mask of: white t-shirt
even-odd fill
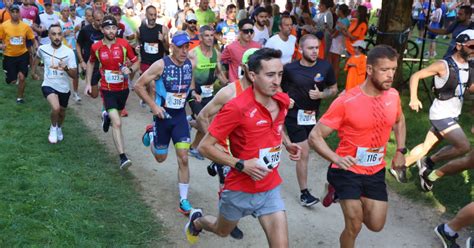
[[[279,35],[277,34],[276,34],[269,39],[268,39],[265,45],[265,47],[279,50],[282,52],[282,56],[281,60],[283,64],[285,64],[290,63],[293,55],[296,42],[296,37],[292,35],[290,35],[287,41],[283,41]]]
[[[66,64],[69,69],[73,69],[77,68],[75,56],[73,50],[62,44],[58,49],[54,49],[51,44],[46,44],[42,45],[38,48],[37,55],[44,63],[44,78],[42,86],[49,86],[57,91],[62,93],[66,93],[70,91],[71,79],[67,73],[63,70],[58,69],[58,63],[62,60]]]
[[[51,14],[43,13],[39,15],[40,21],[41,26],[48,30],[51,25],[54,24],[58,23],[59,19],[59,16],[53,13],[54,14]],[[40,44],[49,44],[50,42],[50,41],[49,37],[41,37],[40,40]]]
[[[430,108],[429,113],[429,120],[439,120],[449,118],[457,118],[461,113],[462,108],[463,100],[458,97],[454,97],[450,99],[442,101],[435,98]],[[466,84],[469,77],[469,64],[467,63],[461,64],[454,60],[460,70],[459,74],[461,83]],[[444,62],[447,73],[445,77],[441,78],[437,76],[434,77],[434,83],[436,88],[440,88],[445,85],[449,77],[449,68],[446,60],[440,60]],[[458,83],[457,89],[456,87],[455,95],[461,95],[461,89],[464,95],[464,90],[465,86],[462,90]]]
[[[267,26],[264,26],[264,28],[261,32],[256,26],[253,27],[254,31],[253,41],[260,43],[262,46],[265,45],[266,41],[270,38],[269,36],[269,32]]]

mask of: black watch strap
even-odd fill
[[[398,148],[397,151],[398,152],[402,153],[404,155],[408,153],[408,149],[404,147],[402,148]]]
[[[239,170],[237,171],[242,172],[244,168],[244,160],[239,160],[234,166],[236,170]]]

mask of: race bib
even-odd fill
[[[282,146],[280,145],[276,147],[260,149],[259,154],[259,163],[263,166],[267,167],[269,169],[273,169],[278,167],[280,162]]]
[[[115,84],[122,83],[124,82],[124,78],[121,72],[117,71],[107,70],[104,71],[105,77],[105,79],[108,84]]]
[[[214,89],[213,85],[202,85],[201,87],[200,85],[201,93],[201,97],[204,98],[212,97]]]
[[[187,94],[185,93],[173,93],[167,92],[166,97],[166,105],[164,105],[168,108],[175,109],[180,109],[184,108]]]
[[[158,54],[159,50],[159,48],[158,43],[149,43],[145,42],[144,45],[144,51],[149,54]]]
[[[23,18],[22,21],[28,25],[31,26],[33,23],[33,21],[27,18]]]
[[[379,165],[383,162],[384,156],[384,147],[374,148],[370,148],[358,147],[357,149],[356,158],[357,162],[356,164],[360,166],[365,166],[367,167]]]
[[[10,40],[10,44],[13,45],[22,45],[23,43],[23,37],[11,37]]]
[[[316,123],[316,111],[304,110],[299,109],[297,115],[297,124],[300,125],[315,125]]]
[[[46,69],[47,77],[51,79],[61,78],[64,76],[64,72],[63,70],[55,69],[57,68],[47,67]]]

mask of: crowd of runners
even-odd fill
[[[296,179],[300,192],[300,202],[303,207],[310,207],[320,202],[326,207],[339,202],[344,216],[345,227],[340,236],[340,247],[354,247],[357,236],[363,225],[376,233],[383,229],[387,215],[388,198],[385,180],[387,144],[393,130],[396,148],[389,172],[400,183],[407,183],[407,166],[418,165],[422,191],[431,191],[438,180],[445,176],[456,174],[474,167],[474,151],[458,121],[465,98],[474,91],[474,31],[471,20],[472,6],[459,3],[455,6],[460,14],[457,27],[430,31],[451,34],[453,42],[446,57],[411,75],[409,109],[417,112],[423,107],[418,97],[419,80],[433,76],[435,98],[429,110],[430,129],[421,144],[410,149],[405,146],[407,128],[399,94],[392,86],[400,55],[391,46],[379,45],[366,52],[365,38],[371,6],[370,1],[335,5],[332,0],[310,1],[287,1],[282,12],[279,5],[268,1],[255,1],[249,6],[240,0],[236,3],[202,0],[196,6],[189,2],[134,1],[125,3],[80,0],[75,3],[26,0],[16,2],[5,0],[4,9],[0,11],[0,37],[6,83],[18,85],[17,104],[28,104],[28,96],[24,96],[28,72],[33,79],[42,79],[41,91],[51,107],[51,124],[47,140],[54,145],[64,139],[62,129],[70,96],[76,103],[101,96],[102,130],[107,133],[111,127],[113,139],[119,158],[119,168],[125,170],[133,164],[126,154],[124,140],[141,138],[158,163],[164,163],[168,156],[170,140],[174,145],[178,167],[179,211],[190,218],[185,228],[186,239],[194,245],[203,229],[223,237],[230,235],[236,239],[242,239],[245,233],[237,227],[240,218],[250,215],[258,218],[270,247],[288,247],[289,241],[285,205],[280,193],[282,181],[278,171],[284,148],[296,165]],[[219,178],[219,207],[215,217],[193,207],[188,197],[190,183],[189,156],[200,160],[209,159],[208,174]],[[140,103],[154,121],[146,126],[142,137],[123,137],[120,119],[127,116],[126,104],[131,89],[141,98]],[[461,209],[453,220],[434,228],[445,247],[459,247],[456,242],[460,230],[474,223],[474,206],[472,202]],[[314,196],[308,187],[309,154],[312,149],[328,161],[327,182],[323,199]],[[346,57],[347,78],[343,79],[342,92],[337,89],[342,54]],[[340,140],[336,150],[331,149],[324,139],[336,131]],[[331,105],[325,113],[320,110],[321,101]],[[448,144],[428,155],[444,139]],[[466,242],[467,247],[474,248],[474,241],[470,237]],[[196,134],[191,137],[193,127]]]

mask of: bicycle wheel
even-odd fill
[[[408,40],[406,49],[405,49],[404,53],[404,57],[411,58],[417,58],[418,56],[419,50],[418,46],[414,41],[410,40]]]

